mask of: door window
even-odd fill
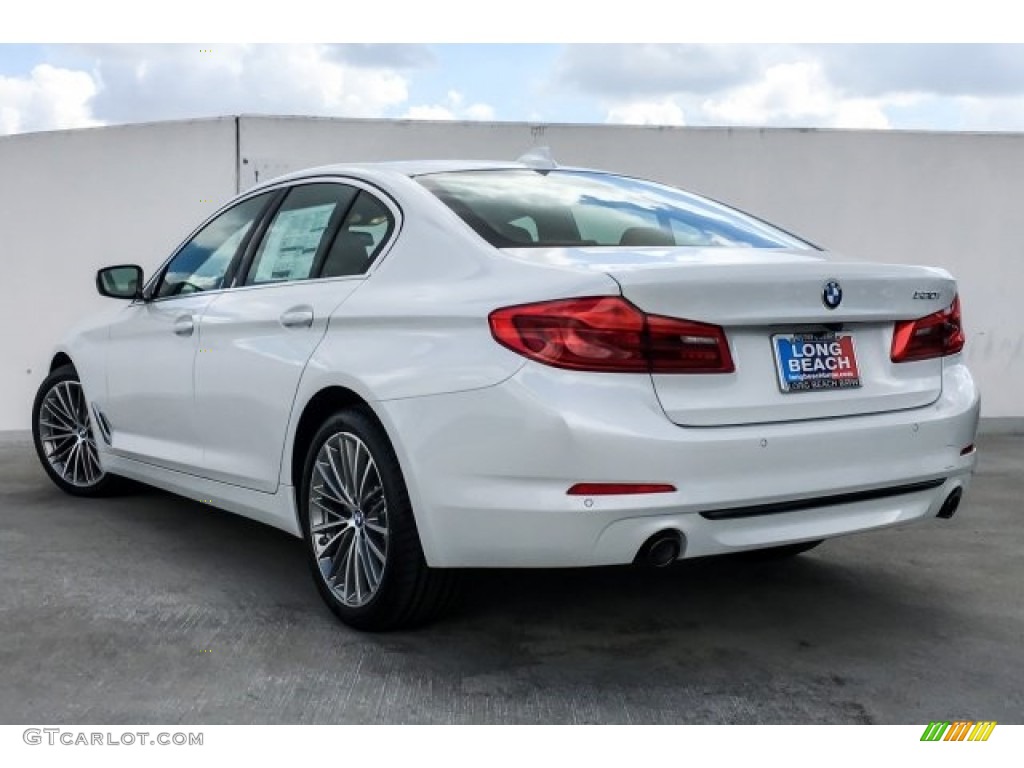
[[[260,244],[251,264],[246,281],[246,285],[302,280],[312,277],[319,262],[318,257],[350,206],[357,190],[341,184],[305,184],[292,188],[274,218]]]
[[[246,200],[226,211],[211,221],[180,249],[168,265],[161,279],[156,292],[156,299],[224,288],[229,269],[240,248],[247,239],[272,193],[265,193]]]

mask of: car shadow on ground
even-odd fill
[[[762,645],[781,640],[796,651],[861,637],[864,645],[903,634],[935,631],[943,622],[941,603],[924,583],[916,585],[899,576],[882,550],[868,560],[845,551],[843,540],[835,540],[796,558],[762,562],[743,556],[708,557],[680,561],[667,568],[628,566],[575,569],[463,569],[459,598],[443,618],[425,627],[364,637],[397,647],[431,636],[447,639],[492,630],[504,638],[546,635],[559,636],[569,652],[574,643],[590,644],[595,641],[614,654],[617,637],[634,649],[640,637],[679,637],[716,633],[745,641],[751,633],[760,636]],[[317,596],[309,575],[302,542],[281,531],[153,489],[140,487],[121,500],[131,529],[145,525],[147,538],[160,537],[158,549],[169,557],[183,557],[182,568],[215,568],[223,587],[244,583],[252,599],[271,601],[265,608],[284,607],[336,623]],[[339,632],[351,631],[337,623]]]

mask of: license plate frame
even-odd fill
[[[777,382],[782,393],[788,394],[856,389],[862,387],[862,383],[853,333],[829,332],[780,333],[771,335]]]

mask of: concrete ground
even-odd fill
[[[611,570],[473,573],[458,613],[423,631],[379,636],[357,634],[336,622],[315,593],[298,540],[255,523],[156,491],[99,502],[66,497],[49,484],[25,439],[0,440],[0,723],[91,723],[609,722],[618,723],[915,723],[958,718],[1024,723],[1024,437],[983,437],[979,471],[965,507],[953,520],[835,540],[789,563],[755,564],[730,558],[683,563],[666,571]]]

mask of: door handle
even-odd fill
[[[192,335],[194,331],[194,319],[192,315],[182,315],[175,319],[173,328],[176,335],[184,337],[187,337]]]
[[[285,311],[280,317],[280,321],[281,325],[287,328],[307,328],[311,326],[314,318],[314,313],[311,307],[305,306],[300,306]]]

